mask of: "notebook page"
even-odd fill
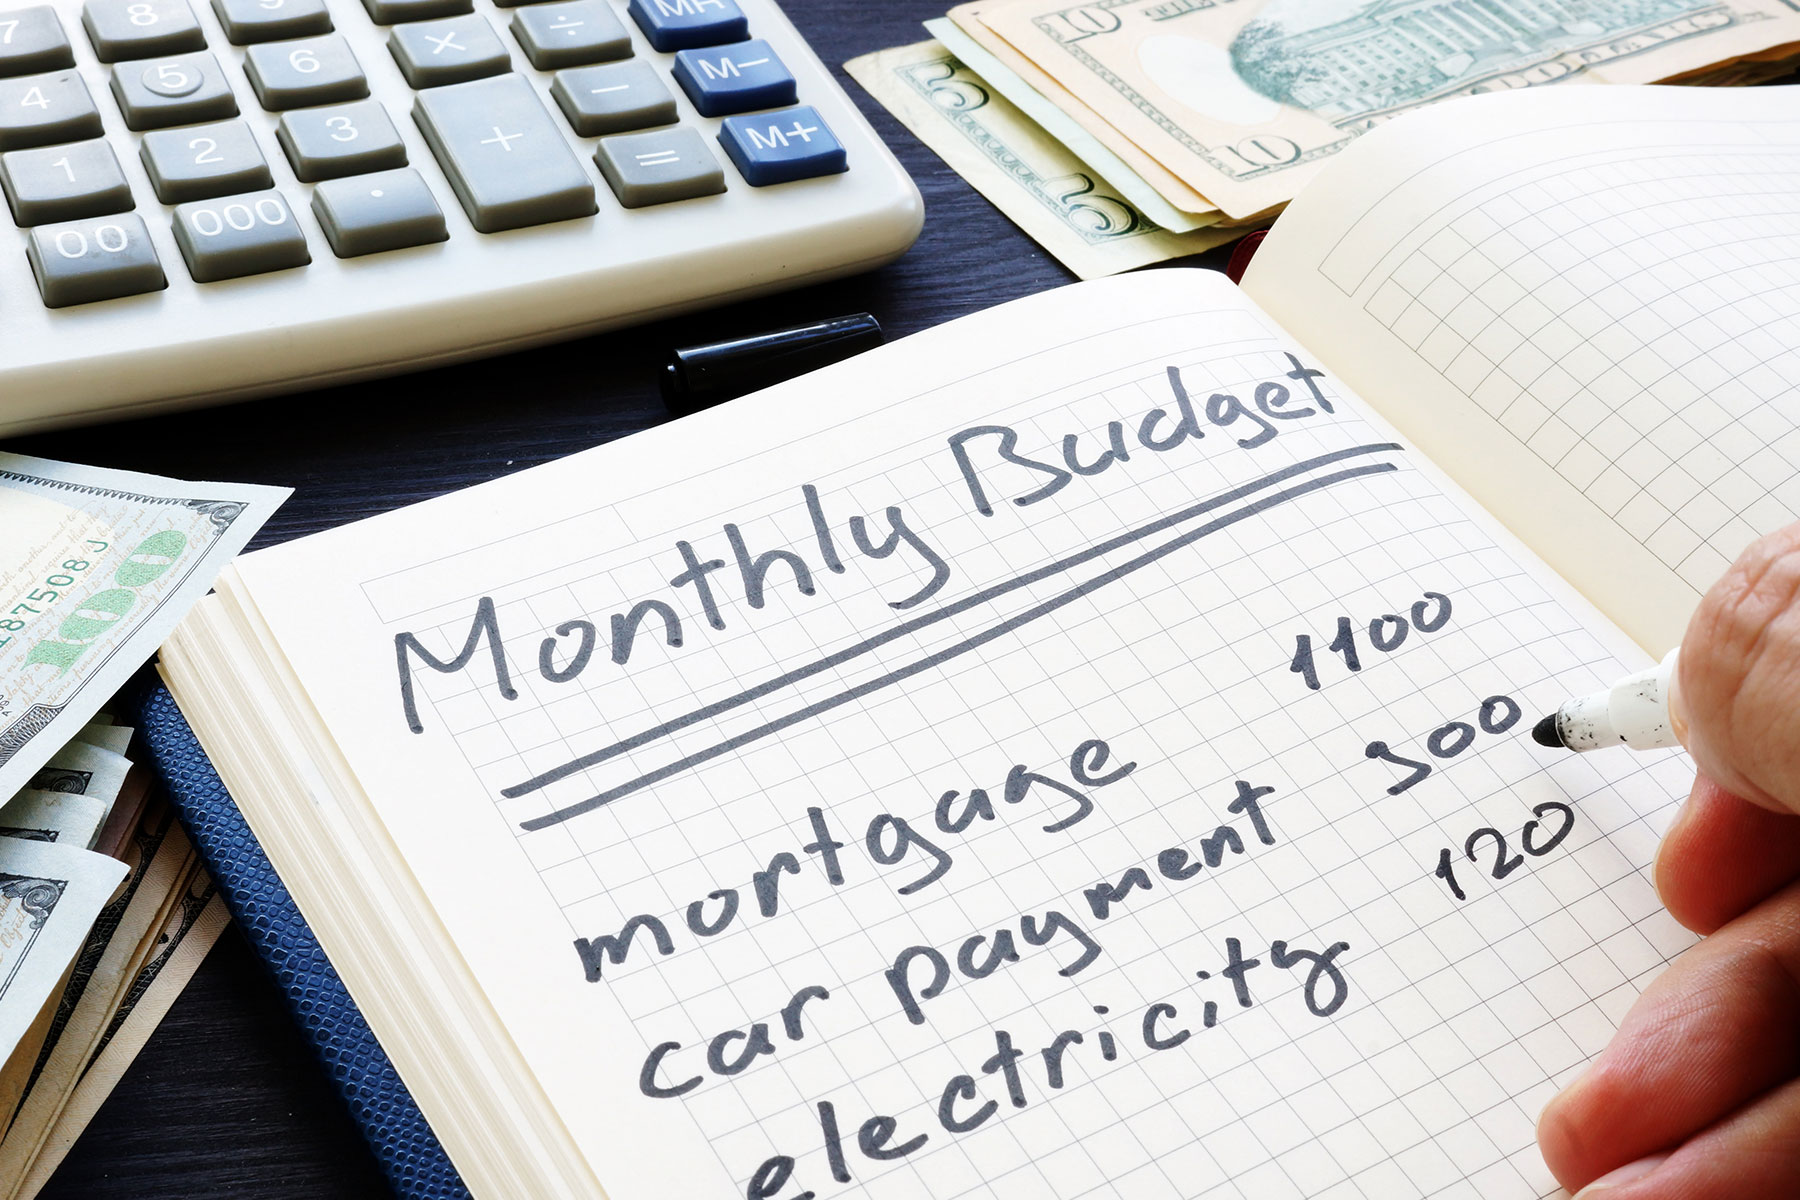
[[[612,1200],[675,1196],[1076,1197],[1547,1195],[1555,1189],[1532,1144],[1536,1111],[1600,1047],[1646,980],[1691,940],[1658,908],[1647,874],[1657,837],[1690,779],[1679,755],[1551,755],[1525,735],[1538,712],[1643,660],[1582,601],[1462,500],[1219,275],[1168,270],[1063,289],[950,325],[743,402],[434,502],[243,558],[240,575],[432,905]]]
[[[1493,512],[1644,646],[1659,655],[1679,641],[1698,598],[1751,539],[1800,517],[1800,424],[1791,385],[1800,354],[1800,89],[1580,88],[1482,97],[1425,110],[1370,135],[1287,210],[1250,269],[1244,286]]]

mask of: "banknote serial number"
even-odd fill
[[[64,597],[66,589],[74,587],[94,564],[92,559],[73,557],[62,561],[58,569],[45,575],[40,586],[34,587],[0,619],[0,648],[5,647],[29,622],[29,618],[42,614]],[[96,539],[84,539],[85,553],[100,554],[109,548],[110,542]]]

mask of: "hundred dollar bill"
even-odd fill
[[[195,483],[0,453],[0,796],[10,796],[81,730],[131,673],[151,657],[161,641],[287,495],[286,489],[231,484]]]
[[[31,1200],[47,1182],[172,1006],[230,921],[228,914],[209,877],[202,870],[185,890],[179,907],[157,934],[159,950],[139,971],[93,1057],[15,1191],[7,1200]]]
[[[123,862],[76,847],[41,841],[0,837],[0,1054],[9,1057],[51,998],[58,991],[97,917],[128,869]]]
[[[978,191],[1079,277],[1090,279],[1209,249],[1243,234],[1204,229],[1178,234],[1162,229],[1105,186],[1091,169],[1045,133],[934,40],[861,57],[845,65],[849,74]]]
[[[44,1046],[35,1059],[19,1108],[0,1145],[0,1181],[19,1181],[61,1114],[141,967],[162,950],[155,939],[186,896],[185,888],[198,869],[194,855],[166,807],[157,806],[129,848],[128,880],[102,913],[81,953]]]
[[[1362,132],[1404,111],[1453,96],[1565,82],[1646,83],[1688,75],[1800,40],[1800,13],[1786,0],[1480,0],[1266,0],[1000,0],[985,7],[981,20],[1137,145],[1235,219],[1285,204],[1323,163]]]
[[[110,799],[118,794],[131,767],[130,762],[122,754],[89,742],[77,740],[57,749],[45,764],[29,778],[28,787],[42,791],[82,795],[101,795]]]
[[[1004,61],[989,45],[965,32],[963,27],[948,17],[924,21],[924,26],[940,44],[1039,127],[1097,173],[1101,179],[1148,218],[1171,232],[1185,232],[1219,223],[1223,213],[1138,150],[1129,161],[1087,130],[1074,114],[1085,110],[1091,120],[1099,121],[1088,108],[1016,53],[1013,62]],[[1036,79],[1025,78],[1015,66],[1036,74]],[[1160,182],[1154,185],[1144,172],[1155,172]],[[1182,200],[1183,208],[1172,202],[1170,190]],[[960,8],[980,10],[981,5],[965,5]],[[968,24],[986,30],[971,18]],[[1119,149],[1136,149],[1123,142]]]

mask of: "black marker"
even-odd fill
[[[1680,745],[1669,703],[1679,648],[1669,652],[1658,666],[1624,678],[1609,689],[1567,701],[1556,712],[1543,718],[1531,732],[1538,745],[1582,751],[1620,744],[1640,751]]]
[[[662,392],[669,410],[683,415],[773,385],[842,360],[884,343],[880,325],[870,313],[859,313],[833,319],[720,342],[676,349],[662,372]]]

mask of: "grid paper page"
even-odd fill
[[[243,559],[241,575],[446,927],[612,1200],[660,1197],[1537,1197],[1556,1191],[1532,1141],[1537,1109],[1600,1048],[1646,981],[1692,940],[1658,906],[1647,874],[1658,835],[1692,777],[1680,755],[1552,755],[1526,736],[1536,715],[1642,661],[1603,620],[1461,498],[1216,274],[1162,271],[1056,292],[966,320],[738,405],[456,496]]]
[[[1800,366],[1800,111],[1793,88],[1722,94],[1700,89],[1593,89],[1577,95],[1491,97],[1369,140],[1347,172],[1368,182],[1350,196],[1337,189],[1291,211],[1247,286],[1458,476],[1469,448],[1448,449],[1448,438],[1473,431],[1441,420],[1444,408],[1471,402],[1482,414],[1480,453],[1491,458],[1495,491],[1471,484],[1478,497],[1647,645],[1672,646],[1698,598],[1751,539],[1800,518],[1800,432],[1790,384]],[[1589,518],[1563,554],[1539,540],[1542,511],[1517,519],[1503,493],[1522,490],[1508,466],[1526,456],[1584,498],[1557,501]],[[1634,542],[1639,551],[1603,569],[1632,583],[1655,575],[1661,612],[1623,616],[1580,573],[1581,543],[1600,537]]]

